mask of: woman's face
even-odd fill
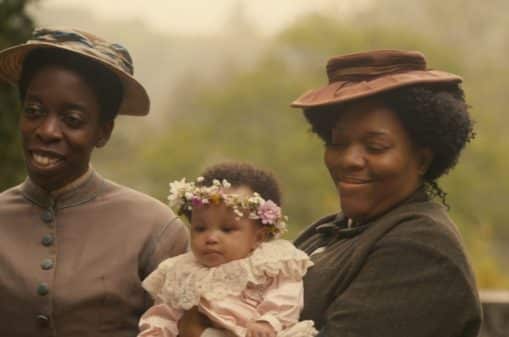
[[[368,98],[345,107],[332,131],[331,143],[326,146],[324,160],[338,191],[342,210],[347,217],[361,221],[372,218],[385,212],[412,194],[422,182],[421,178],[427,168],[431,158],[430,150],[417,149],[413,146],[409,136],[395,113],[384,105],[381,100],[374,98]]]
[[[88,169],[91,154],[94,148],[105,145],[109,138],[113,127],[113,122],[100,123],[100,107],[96,96],[91,88],[77,73],[63,67],[51,65],[39,69],[34,75],[29,83],[23,103],[23,109],[20,120],[20,126],[27,170],[32,180],[40,186],[48,190],[55,190],[71,182],[85,173]]]

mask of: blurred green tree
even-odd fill
[[[472,41],[462,35],[470,33],[468,29],[453,30],[462,21],[456,18],[441,23],[447,28],[447,37],[431,34],[436,18],[430,16],[432,11],[426,6],[425,16],[395,24],[398,7],[404,12],[415,10],[401,0],[387,0],[387,8],[375,5],[369,15],[364,13],[350,19],[339,20],[327,14],[318,14],[302,17],[270,40],[254,65],[247,68],[237,68],[229,65],[212,80],[203,80],[200,67],[177,84],[171,94],[173,98],[166,110],[171,112],[151,134],[131,134],[116,145],[121,145],[124,150],[109,148],[108,156],[127,152],[133,155],[131,165],[125,165],[122,160],[111,161],[110,172],[126,174],[119,180],[134,185],[162,199],[167,195],[168,182],[183,177],[195,178],[205,166],[224,160],[245,160],[273,170],[281,181],[284,193],[284,207],[290,218],[290,238],[318,217],[336,211],[340,206],[335,192],[322,161],[322,147],[319,140],[309,132],[301,112],[288,107],[291,101],[306,90],[326,84],[325,63],[329,56],[371,49],[416,49],[425,53],[430,68],[446,69],[464,76],[464,89],[476,123],[477,137],[464,153],[457,167],[439,182],[448,193],[448,202],[452,206],[450,214],[457,222],[465,238],[481,287],[509,287],[509,278],[501,262],[509,253],[504,247],[509,239],[509,228],[505,223],[507,214],[504,197],[509,193],[509,181],[506,176],[509,166],[505,156],[509,143],[501,136],[509,127],[505,111],[509,98],[505,92],[509,84],[509,68],[503,58],[490,56],[485,62],[480,62],[479,53],[471,53]],[[449,5],[441,8],[453,15],[456,9]],[[477,21],[489,26],[490,20],[484,18]],[[486,26],[482,32],[493,31]],[[454,40],[455,33],[462,36]],[[498,28],[500,22],[493,21]]]
[[[437,66],[459,70],[453,53],[413,34],[407,34],[382,27],[375,27],[359,30],[330,17],[321,15],[312,15],[302,19],[279,34],[251,70],[244,70],[230,76],[219,84],[181,82],[175,94],[180,99],[168,109],[174,113],[167,122],[168,130],[156,139],[145,140],[144,144],[151,143],[150,147],[141,146],[138,152],[141,157],[137,161],[143,164],[142,172],[146,173],[148,188],[161,198],[167,193],[167,181],[186,175],[197,175],[204,166],[224,159],[234,159],[250,161],[274,170],[280,177],[286,196],[286,207],[294,225],[290,235],[294,234],[321,215],[336,211],[339,207],[333,186],[328,182],[328,174],[322,162],[322,148],[319,140],[308,132],[308,127],[300,111],[289,108],[289,103],[307,88],[324,84],[326,79],[324,68],[326,56],[365,49],[382,48],[424,49],[430,51]]]
[[[24,168],[22,154],[19,144],[18,130],[16,129],[19,106],[17,90],[4,82],[0,84],[0,177],[0,191],[17,183],[21,180],[24,175]],[[25,7],[29,1],[21,0],[0,0],[0,49],[6,48],[12,45],[26,41],[29,38],[33,28],[33,23],[31,19],[25,11]]]
[[[176,94],[180,99],[169,108],[174,113],[167,123],[167,131],[149,141],[153,146],[139,148],[139,162],[143,163],[142,171],[147,174],[148,188],[162,199],[167,193],[167,182],[184,176],[195,177],[205,165],[227,159],[246,160],[271,169],[280,177],[285,195],[285,208],[290,217],[290,238],[319,216],[336,211],[339,207],[337,197],[322,161],[322,146],[317,138],[310,134],[301,112],[288,107],[289,103],[308,88],[324,85],[326,81],[324,66],[328,56],[377,48],[417,49],[424,52],[432,68],[439,68],[466,75],[467,95],[477,90],[479,81],[473,81],[483,74],[473,71],[462,50],[435,39],[396,27],[376,24],[357,27],[348,22],[341,22],[327,15],[311,15],[301,19],[278,35],[252,69],[239,71],[219,83],[181,83]],[[476,192],[487,197],[488,190],[484,180],[479,166],[489,161],[490,172],[497,176],[503,166],[496,154],[501,150],[481,141],[480,145],[475,143],[467,151],[452,175],[440,181],[449,193],[453,216],[466,236],[470,253],[473,257],[476,271],[483,286],[506,284],[508,279],[496,260],[489,244],[482,244],[477,230],[482,222],[486,228],[497,220],[491,213],[493,205],[476,197]],[[472,112],[477,120],[485,119],[478,109],[487,104],[474,92],[473,101],[477,103]],[[484,240],[493,240],[492,236],[483,235]]]

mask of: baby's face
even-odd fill
[[[222,203],[211,205],[194,207],[191,216],[191,248],[194,254],[200,263],[208,267],[214,267],[230,261],[245,258],[254,250],[263,239],[263,232],[256,220],[249,219],[245,217],[238,218],[230,207],[228,207]],[[228,193],[237,193],[242,194],[248,192],[237,189],[231,189]]]

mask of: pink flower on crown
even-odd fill
[[[203,202],[199,197],[193,196],[191,200],[192,205],[196,207],[204,205],[203,204]]]
[[[269,200],[263,203],[263,204],[258,207],[257,213],[260,219],[263,224],[271,224],[275,225],[281,217],[281,210],[279,206],[273,202],[273,201]]]

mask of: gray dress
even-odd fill
[[[187,229],[164,204],[148,196],[104,179],[93,172],[89,178],[56,197],[47,193],[28,179],[22,184],[0,194],[0,336],[5,337],[126,337],[137,335],[138,318],[152,302],[141,286],[141,282],[163,259],[186,251],[188,243]]]

